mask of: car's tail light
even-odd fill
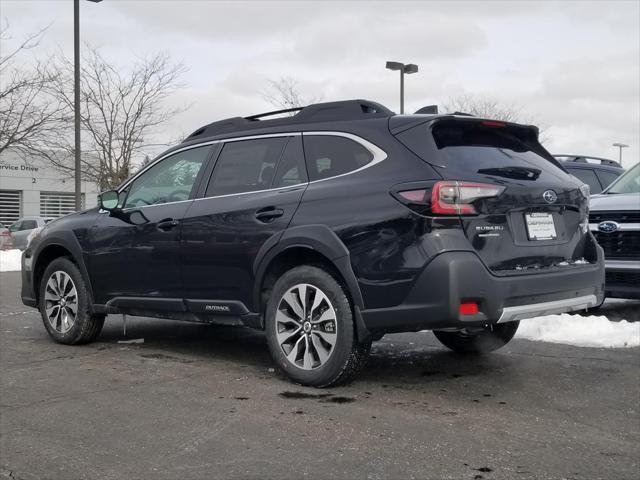
[[[471,203],[479,199],[484,198],[496,197],[503,191],[505,187],[489,184],[458,181],[443,181],[435,184],[432,190],[431,197],[431,212],[439,214],[449,214],[460,215],[477,214],[476,209]]]
[[[491,184],[460,181],[441,181],[434,184],[431,188],[404,190],[396,191],[395,195],[403,203],[422,214],[459,215],[474,215],[478,213],[472,203],[478,199],[496,197],[504,191],[505,187]]]

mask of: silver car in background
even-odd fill
[[[605,268],[606,272],[605,295],[609,297],[626,298],[640,298],[640,164],[636,164],[617,179],[606,189],[601,194],[590,196],[589,226],[605,253]]]
[[[11,236],[9,230],[5,225],[0,222],[0,250],[3,250],[11,248],[12,244]]]
[[[32,232],[50,222],[53,218],[37,216],[25,216],[13,223],[9,228],[12,241],[13,247],[22,250],[26,249],[29,237]]]

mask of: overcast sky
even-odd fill
[[[547,128],[547,148],[553,153],[580,153],[617,159],[617,149],[611,146],[614,141],[630,144],[623,157],[627,167],[639,161],[640,147],[640,4],[639,0],[588,2],[571,1],[501,2],[255,2],[123,0],[105,0],[97,4],[81,0],[81,36],[83,41],[102,48],[104,56],[124,69],[138,57],[164,50],[189,69],[182,77],[183,87],[171,101],[192,106],[161,132],[171,137],[191,131],[216,119],[265,111],[272,107],[259,95],[270,78],[293,77],[299,80],[302,95],[330,100],[364,98],[379,101],[393,110],[399,111],[397,74],[384,69],[386,59],[419,64],[420,72],[406,78],[406,110],[410,112],[460,94],[482,95],[521,105],[526,115]],[[14,41],[51,23],[35,56],[60,49],[72,55],[73,9],[71,1],[0,0],[0,17],[9,22]]]

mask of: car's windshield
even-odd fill
[[[619,194],[640,193],[640,164],[637,164],[618,178],[606,191],[607,194]]]

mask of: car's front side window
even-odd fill
[[[127,188],[128,192],[125,203],[124,208],[132,208],[150,205],[155,205],[186,200],[190,198],[198,174],[205,162],[210,151],[210,146],[203,146],[176,153],[158,162],[133,181],[131,185]]]

